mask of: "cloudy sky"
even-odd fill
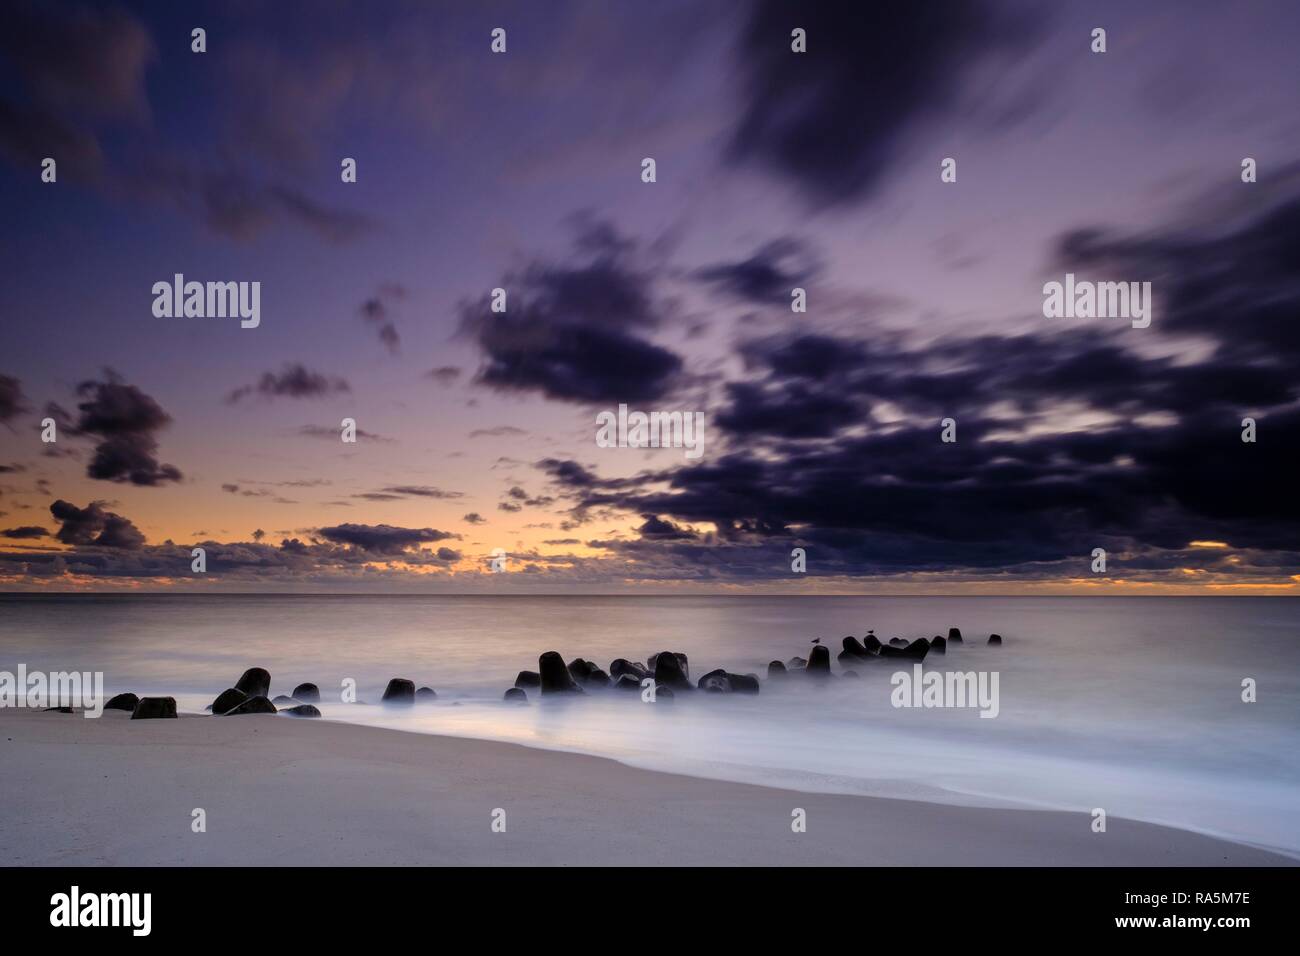
[[[432,591],[674,591],[1288,593],[1300,589],[1300,510],[1294,467],[1300,432],[1300,117],[1293,94],[1300,7],[1291,2],[907,3],[660,2],[68,4],[17,0],[0,37],[0,588]],[[1065,276],[1153,283],[1153,320],[1043,318],[1043,283]],[[152,286],[178,273],[197,281],[260,281],[261,325],[245,330],[236,318],[155,317]],[[595,415],[618,408],[705,413],[704,452],[598,447]],[[190,572],[194,546],[206,548],[207,573]],[[1107,550],[1107,574],[1091,573],[1093,548]],[[793,288],[807,289],[807,313],[791,311]],[[342,158],[356,159],[357,182],[341,182]],[[357,422],[357,443],[339,440],[343,418]],[[791,572],[792,548],[807,552],[807,573]],[[495,548],[509,554],[504,575],[489,571]],[[956,159],[957,182],[941,182],[940,162]],[[1258,182],[1242,182],[1243,158],[1257,160]],[[207,52],[191,52],[193,28],[206,29]],[[791,52],[793,29],[806,30],[807,53]],[[942,419],[955,419],[957,442],[941,442]],[[505,314],[489,307],[496,287],[508,290]],[[1257,420],[1257,441],[1241,441],[1244,417]],[[57,182],[42,182],[44,158],[57,160]],[[57,422],[58,442],[41,442],[45,418]],[[1095,27],[1106,29],[1106,53],[1091,52]],[[506,30],[506,53],[490,50],[496,27]]]

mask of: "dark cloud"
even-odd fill
[[[386,283],[359,307],[358,312],[363,321],[374,328],[379,339],[392,354],[397,354],[400,350],[400,337],[392,316],[392,309],[394,304],[406,298],[406,288],[394,283]]]
[[[471,512],[464,515],[462,520],[472,525],[476,525],[486,523],[486,520],[482,516],[475,512]]]
[[[462,369],[454,366],[443,366],[431,370],[425,374],[430,378],[442,386],[449,386],[459,379],[462,374]]]
[[[526,430],[512,426],[504,425],[489,428],[475,429],[469,433],[469,438],[490,437],[509,437],[527,435]]]
[[[318,534],[327,541],[352,547],[375,554],[397,556],[424,543],[436,542],[460,536],[430,528],[416,529],[398,527],[385,524],[369,525],[348,523],[319,529]]]
[[[12,376],[0,374],[0,424],[8,425],[11,420],[28,410],[20,381]]]
[[[486,357],[476,381],[503,391],[538,392],[556,400],[576,402],[638,401],[660,397],[672,388],[683,367],[681,357],[644,337],[662,324],[661,310],[654,297],[652,272],[636,261],[635,248],[605,224],[584,223],[576,242],[574,260],[563,264],[535,262],[502,278],[498,285],[508,293],[506,313],[493,313],[491,295],[460,305],[461,328],[475,338]]]
[[[376,501],[385,501],[400,500],[410,497],[416,497],[436,499],[454,499],[464,497],[463,493],[455,491],[448,491],[431,486],[417,485],[386,486],[378,491],[358,494],[353,497]]]
[[[129,519],[105,510],[102,502],[92,502],[84,508],[80,508],[60,498],[50,505],[51,514],[61,525],[56,534],[57,540],[68,545],[91,545],[99,547],[129,550],[137,550],[144,545],[145,537]]]
[[[917,3],[863,3],[852,0],[825,0],[812,4],[775,0],[752,3],[735,58],[742,77],[742,105],[728,148],[728,158],[735,163],[754,163],[789,180],[816,205],[832,205],[856,200],[875,189],[903,149],[907,137],[920,120],[944,115],[955,103],[968,69],[991,52],[1023,37],[1023,28],[1006,20],[985,0],[929,0]],[[808,53],[791,52],[791,30],[797,26],[807,30]]]
[[[160,463],[156,456],[158,445],[155,434],[171,422],[171,418],[156,401],[135,386],[127,384],[112,370],[106,370],[104,381],[88,380],[78,385],[78,396],[86,400],[77,403],[78,417],[70,433],[85,436],[93,436],[97,441],[92,459],[87,467],[87,475],[92,478],[145,486],[157,486],[165,482],[181,480],[182,474],[175,466]]]
[[[326,440],[339,441],[341,434],[341,428],[315,425],[303,425],[296,432],[299,436]],[[358,428],[355,433],[358,441],[373,442],[393,442],[395,439]]]
[[[746,259],[731,263],[716,264],[695,271],[696,278],[737,299],[758,304],[790,304],[792,289],[803,285],[818,275],[821,267],[809,247],[801,241],[790,237],[784,237],[765,244]]]
[[[0,530],[0,537],[19,540],[40,538],[49,536],[49,532],[45,528],[38,526],[23,526]]]
[[[286,363],[279,372],[265,372],[256,383],[235,388],[227,397],[227,403],[236,403],[246,397],[254,394],[267,398],[281,397],[302,398],[315,398],[350,392],[350,387],[346,380],[337,376],[330,376],[308,369],[300,363]]]

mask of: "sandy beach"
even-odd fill
[[[610,760],[497,743],[273,716],[132,721],[127,713],[108,711],[100,720],[48,711],[0,711],[0,842],[8,865],[1086,865],[1295,865],[1290,858],[1185,831],[1111,818],[1105,835],[1091,832],[1089,814],[949,806],[902,800],[803,793],[634,769]],[[806,810],[806,833],[791,832],[792,810]],[[206,812],[206,833],[191,830],[195,807]],[[505,832],[493,832],[493,815],[505,810]]]

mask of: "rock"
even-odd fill
[[[525,691],[518,687],[510,687],[504,693],[503,700],[508,702],[523,703],[527,703],[527,695]]]
[[[722,693],[729,692],[731,688],[725,670],[719,669],[703,675],[697,682],[698,689],[710,692],[717,692]]]
[[[437,699],[437,695],[433,688],[422,686],[415,691],[414,697],[417,702],[426,703]]]
[[[868,652],[863,643],[853,636],[847,636],[842,640],[843,653],[859,658],[867,656]]]
[[[988,645],[993,646],[1001,646],[1002,642],[1001,636],[997,634],[991,634],[987,642]]]
[[[541,686],[541,677],[539,673],[525,670],[519,672],[513,686],[517,688],[537,688]]]
[[[941,636],[936,635],[931,641],[931,652],[938,654],[946,654],[946,640]]]
[[[268,696],[271,678],[269,672],[262,668],[255,667],[246,670],[234,687],[249,697]]]
[[[830,666],[830,656],[829,649],[823,645],[816,645],[811,650],[806,670],[810,676],[823,677],[829,677],[831,673]]]
[[[654,678],[657,685],[666,686],[675,690],[691,690],[692,686],[689,680],[685,655],[672,652],[661,652],[651,658],[654,668]]]
[[[801,670],[806,669],[808,663],[806,659],[796,656],[787,661],[787,666],[788,670]]]
[[[297,700],[307,703],[318,703],[320,700],[320,691],[316,684],[307,682],[297,685],[292,692],[291,696]]]
[[[279,708],[296,706],[303,702],[286,695],[278,695],[271,701]]]
[[[599,668],[593,668],[581,682],[583,686],[597,688],[607,688],[610,684],[610,677],[606,672]]]
[[[132,719],[177,718],[176,703],[174,697],[145,697],[139,699],[132,713]]]
[[[781,678],[788,676],[788,672],[784,663],[778,660],[772,660],[768,666],[768,679]]]
[[[595,664],[580,658],[576,658],[568,664],[568,669],[571,677],[579,684],[583,683],[586,679],[596,668]]]
[[[655,703],[672,703],[675,698],[675,694],[671,688],[664,686],[656,686],[655,695]]]
[[[553,694],[576,693],[581,691],[574,681],[560,654],[554,651],[549,651],[542,654],[539,659],[540,688],[542,695]]]
[[[962,635],[959,628],[955,627],[950,627],[948,634],[947,641],[950,643],[963,643]]]
[[[250,697],[225,713],[226,716],[257,714],[274,714],[278,712],[276,706],[265,696],[258,695]]]
[[[870,631],[867,636],[863,639],[863,646],[867,653],[873,655],[878,655],[882,646],[881,642]]]
[[[620,658],[612,662],[609,669],[610,677],[616,681],[625,674],[629,674],[639,681],[651,676],[651,672],[644,664]]]
[[[893,658],[907,658],[921,660],[929,653],[930,645],[927,639],[922,638],[907,644],[903,647],[894,646],[892,640],[890,645],[883,646],[881,650],[881,656]]]
[[[613,685],[615,690],[638,691],[641,687],[641,682],[633,673],[624,673],[618,677],[617,681]]]
[[[393,678],[388,683],[381,700],[382,703],[393,705],[414,705],[415,693],[415,686],[412,680],[401,678]]]
[[[56,712],[66,714],[71,714],[75,712],[73,707],[69,705],[61,705],[57,706],[52,706],[43,708],[43,712]]]
[[[899,647],[905,647],[909,643],[904,639],[896,637],[890,639],[888,643],[890,646]]]
[[[676,659],[684,676],[689,679],[689,669],[687,655],[674,651],[673,655]],[[651,656],[648,660],[649,667],[647,676],[652,676],[657,664],[658,654]]]
[[[317,718],[321,717],[321,713],[317,707],[311,704],[301,703],[283,710],[280,713],[294,717],[307,718]]]
[[[754,674],[740,674],[728,673],[728,679],[731,684],[732,693],[755,694],[760,693],[760,682],[758,676]]]
[[[223,715],[247,699],[248,695],[242,691],[235,688],[229,688],[221,693],[214,701],[211,708],[214,714]]]
[[[123,710],[133,712],[140,698],[136,694],[128,692],[116,695],[113,697],[104,705],[105,709],[118,710]]]

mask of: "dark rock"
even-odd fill
[[[754,674],[740,674],[728,673],[727,677],[731,685],[732,692],[746,694],[756,694],[760,692],[760,682],[758,676]]]
[[[132,719],[177,718],[176,703],[174,697],[142,697],[138,702],[132,713]]]
[[[401,678],[394,678],[389,681],[381,699],[382,703],[393,705],[413,705],[415,698],[415,686],[412,680]]]
[[[810,676],[823,677],[829,677],[831,673],[829,649],[823,645],[817,645],[812,648],[807,665],[807,672]]]
[[[889,645],[883,646],[881,650],[881,656],[893,658],[906,658],[918,660],[923,660],[928,653],[931,645],[927,639],[921,638],[903,647]]]
[[[616,690],[637,691],[641,689],[641,682],[633,673],[624,673],[618,677],[617,681],[613,685]]]
[[[869,653],[863,643],[853,636],[848,636],[843,639],[842,645],[844,653],[854,657],[864,657]]]
[[[316,684],[307,682],[297,685],[292,692],[291,696],[297,700],[307,703],[318,703],[320,700],[320,691]]]
[[[938,654],[946,654],[946,640],[941,636],[936,635],[931,641],[931,652]]]
[[[947,641],[950,643],[963,643],[963,641],[960,629],[956,627],[950,627],[948,634]]]
[[[112,697],[105,705],[105,709],[117,710],[134,711],[135,707],[139,700],[139,698],[136,694],[127,692]]]
[[[875,637],[873,633],[869,633],[864,639],[862,643],[867,653],[873,655],[878,655],[882,646],[881,642]]]
[[[616,681],[625,674],[629,674],[639,681],[651,676],[651,671],[642,663],[620,658],[612,662],[609,669],[610,677]]]
[[[321,717],[321,713],[317,707],[311,704],[302,703],[279,712],[293,717],[308,718],[317,718]]]
[[[672,652],[661,652],[651,658],[654,668],[654,678],[657,685],[666,686],[676,690],[691,690],[692,686],[689,680],[685,655]]]
[[[671,688],[664,686],[656,686],[655,695],[655,699],[656,703],[672,703],[675,698],[675,694]]]
[[[890,646],[899,647],[905,647],[909,643],[904,639],[896,637],[890,639],[888,643]]]
[[[808,662],[806,659],[796,656],[786,662],[788,670],[801,670],[806,669]]]
[[[44,712],[56,712],[66,714],[71,714],[75,712],[73,707],[69,705],[61,705],[42,708]]]
[[[257,714],[274,714],[278,712],[277,707],[267,698],[261,695],[250,697],[225,713],[226,716]]]
[[[262,668],[255,667],[246,670],[234,687],[249,697],[268,696],[271,678],[268,671]]]
[[[605,688],[609,686],[611,681],[609,675],[600,668],[594,667],[581,682],[582,686],[596,688]]]
[[[541,686],[541,677],[539,673],[524,670],[519,672],[513,686],[517,688],[537,688]]]
[[[596,669],[596,665],[581,658],[576,658],[568,664],[569,672],[574,681],[580,684],[584,682],[589,675]]]
[[[218,696],[213,703],[211,708],[214,714],[223,715],[236,706],[248,699],[248,695],[242,691],[235,688],[229,688]]]
[[[422,686],[415,691],[414,697],[417,702],[426,703],[437,699],[437,695],[433,688]]]
[[[554,651],[550,651],[542,654],[539,658],[540,687],[542,695],[580,692],[580,688],[574,681],[560,654]]]
[[[722,693],[729,692],[731,688],[725,670],[717,669],[702,676],[697,683],[698,689],[709,692],[717,692]]]
[[[286,695],[278,695],[271,700],[278,708],[296,706],[302,702],[296,699]]]
[[[503,700],[508,702],[527,703],[527,695],[525,691],[518,687],[510,687],[504,693]]]
[[[689,669],[687,655],[679,652],[674,652],[673,655],[677,660],[683,675],[689,679]],[[648,660],[648,676],[652,676],[657,664],[658,654],[651,656]]]
[[[778,660],[769,662],[768,669],[768,679],[781,678],[789,675],[784,663]]]
[[[1002,643],[1002,639],[1000,635],[996,634],[991,634],[988,640],[987,644],[993,646],[1000,646]]]

